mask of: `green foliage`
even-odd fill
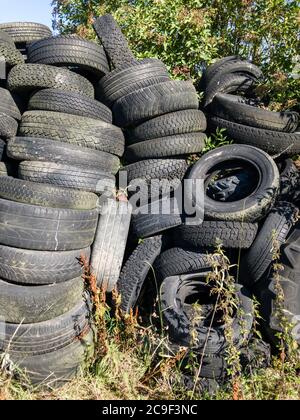
[[[236,54],[249,59],[262,66],[266,76],[266,83],[261,88],[261,93],[272,102],[273,109],[290,108],[297,105],[300,92],[299,80],[288,77],[295,66],[295,59],[299,51],[299,27],[300,13],[299,0],[262,0],[258,1],[248,0],[211,0],[53,0],[55,28],[61,32],[77,32],[90,38],[96,38],[91,25],[94,17],[107,13],[112,13],[120,24],[133,50],[138,58],[151,57],[158,57],[166,63],[174,77],[192,77],[196,82],[200,78],[204,65],[209,64],[219,57]]]

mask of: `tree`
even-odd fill
[[[251,60],[262,67],[267,77],[263,92],[268,95],[272,92],[272,99],[276,108],[276,102],[289,106],[294,105],[300,93],[299,80],[290,79],[286,76],[291,73],[295,65],[295,58],[299,52],[300,40],[299,32],[300,14],[299,0],[162,0],[54,0],[53,4],[54,8],[54,19],[56,27],[62,33],[75,31],[89,38],[95,37],[92,27],[93,17],[108,13],[112,13],[118,21],[129,41],[131,47],[138,58],[151,57],[158,57],[166,63],[174,77],[192,77],[195,81],[199,79],[204,65],[208,64],[218,57],[235,54]]]

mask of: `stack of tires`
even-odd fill
[[[102,47],[74,36],[49,38],[50,30],[42,36],[40,25],[10,24],[1,27],[15,34],[14,40],[26,43],[27,65],[7,32],[3,38],[10,39],[10,47],[0,43],[2,49],[7,51],[5,58],[18,56],[20,60],[6,61],[7,74],[6,89],[1,88],[1,156],[13,160],[18,168],[18,178],[2,176],[0,186],[0,298],[1,304],[0,347],[7,363],[12,362],[25,370],[31,382],[57,386],[76,374],[93,344],[93,336],[91,326],[89,297],[85,294],[80,259],[89,260],[99,218],[97,192],[102,193],[101,181],[114,190],[115,178],[124,150],[124,139],[121,129],[112,125],[112,113],[107,107],[94,99],[94,86],[109,69],[106,57]],[[27,110],[22,116],[13,98],[18,94]]]

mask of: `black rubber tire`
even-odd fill
[[[229,344],[226,339],[224,323],[221,324],[215,321],[210,329],[211,320],[205,323],[203,319],[196,321],[192,318],[194,313],[192,305],[186,305],[185,300],[187,297],[196,294],[200,290],[204,294],[206,289],[207,297],[211,300],[211,287],[204,278],[200,281],[197,274],[193,276],[174,276],[165,278],[162,284],[160,294],[162,315],[165,323],[168,328],[168,333],[171,340],[177,344],[192,348],[197,348],[198,353],[202,351],[207,356],[214,354],[217,355],[223,354]],[[254,306],[249,294],[242,285],[235,285],[235,297],[237,301],[237,311],[232,317],[232,329],[233,335],[232,339],[235,346],[240,349],[247,341],[252,327],[254,316]],[[195,336],[193,341],[191,326],[192,321],[194,325],[193,328]],[[187,310],[187,306],[191,306],[192,311]]]
[[[280,317],[281,311],[278,307],[278,300],[279,284],[283,292],[284,300],[282,303],[284,316],[291,326],[291,335],[300,345],[300,336],[299,332],[300,328],[299,317],[300,287],[299,277],[300,267],[300,224],[299,221],[293,230],[285,244],[281,249],[281,258],[280,263],[283,269],[279,272],[276,271],[269,276],[265,276],[257,285],[255,289],[256,294],[260,303],[261,313],[263,320],[263,328],[267,337],[273,345],[277,347],[280,343],[278,337],[278,333],[282,333],[283,326]]]
[[[174,112],[157,117],[145,122],[133,129],[128,131],[126,138],[127,144],[131,144],[146,140],[169,136],[206,131],[207,125],[206,118],[202,111],[198,110],[184,110],[182,111]]]
[[[57,112],[43,111],[29,111],[23,114],[19,131],[19,135],[27,137],[49,138],[55,140],[62,141],[67,143],[102,151],[116,155],[120,157],[123,155],[125,147],[125,140],[121,129],[106,122],[85,117],[81,117]]]
[[[18,248],[35,250],[56,251],[64,251],[80,249],[89,247],[93,242],[98,218],[98,214],[97,210],[80,210],[58,209],[49,208],[14,202],[6,200],[0,199],[0,244]]]
[[[219,78],[212,83],[207,86],[205,90],[205,94],[204,107],[207,107],[213,100],[215,96],[219,93],[230,93],[234,94],[239,93],[248,93],[252,92],[254,88],[257,83],[256,79],[253,78],[248,75],[244,74],[229,74]]]
[[[95,205],[91,208],[96,208],[97,196],[86,192],[96,193],[100,194],[103,190],[104,187],[112,191],[116,188],[116,181],[114,176],[105,172],[91,168],[87,168],[83,166],[77,166],[65,164],[60,164],[52,162],[39,162],[29,161],[20,163],[19,168],[19,178],[23,180],[32,181],[30,184],[39,185],[45,188],[52,188],[60,190],[68,197],[68,195],[81,197],[80,206],[83,207],[88,200]],[[50,184],[58,187],[51,187],[44,184]],[[82,192],[76,191],[74,190],[82,190]],[[0,188],[0,197],[1,195],[1,186]],[[84,198],[86,195],[86,202]]]
[[[294,223],[296,222],[299,211],[292,203],[278,203],[270,212],[258,234],[250,250],[246,253],[242,259],[240,267],[240,282],[246,285],[251,286],[259,281],[265,274],[268,275],[266,270],[270,269],[274,256],[277,252],[277,247],[280,247],[285,241]]]
[[[4,139],[8,139],[15,136],[17,134],[18,128],[18,124],[16,120],[4,113],[0,113],[0,136]]]
[[[37,285],[57,284],[82,276],[82,268],[79,261],[81,257],[89,261],[90,253],[90,248],[75,251],[53,252],[25,250],[0,245],[0,278],[12,283],[30,285],[34,286]]]
[[[129,65],[136,61],[135,57],[129,47],[128,43],[119,26],[113,16],[109,14],[107,14],[97,18],[94,22],[93,26],[105,50],[108,57],[110,63],[112,67],[118,68],[122,68],[127,65]]]
[[[5,159],[6,155],[6,142],[4,140],[0,139],[0,162],[1,162]]]
[[[155,262],[154,267],[156,273],[161,280],[168,277],[182,274],[193,273],[198,272],[208,273],[211,271],[212,261],[212,256],[208,254],[205,250],[201,250],[184,249],[179,247],[175,247],[169,249],[165,251],[159,256]]]
[[[66,313],[72,309],[82,298],[84,290],[84,280],[81,277],[57,284],[37,286],[33,287],[31,286],[17,285],[0,280],[0,317],[9,323],[19,324],[17,323],[27,324],[47,321]]]
[[[86,72],[93,74],[99,79],[109,72],[109,67],[103,47],[96,43],[87,40],[76,35],[60,35],[58,36],[45,39],[30,44],[28,48],[28,62],[30,63],[47,64],[57,66],[75,66],[82,69]]]
[[[6,89],[0,88],[0,113],[4,113],[10,117],[13,118],[17,120],[21,120],[21,114],[19,109],[15,101],[10,92]]]
[[[180,184],[188,168],[187,162],[183,159],[152,159],[142,161],[123,167],[121,171],[127,173],[128,181],[128,185],[135,180],[140,179],[145,180],[150,188],[152,179],[163,181],[173,182],[174,180],[178,181],[175,185]]]
[[[226,129],[226,135],[237,143],[258,147],[271,155],[291,156],[300,153],[300,132],[290,133],[284,133],[276,131],[257,128],[242,125],[213,116],[209,118],[209,123],[212,129],[216,129],[217,127]]]
[[[207,82],[207,84],[213,84],[217,80],[222,77],[226,76],[227,74],[238,73],[246,74],[257,79],[262,78],[263,74],[261,70],[257,66],[252,63],[248,61],[238,58],[236,59],[228,60],[217,66],[213,69],[211,69]]]
[[[94,194],[71,190],[63,188],[26,181],[9,177],[1,180],[0,189],[0,198],[27,204],[31,204],[46,207],[62,208],[80,210],[91,210],[96,208],[98,197]],[[34,164],[29,161],[29,165]]]
[[[137,303],[139,296],[149,272],[150,272],[156,259],[160,255],[163,245],[162,235],[146,239],[139,243],[126,262],[123,267],[117,284],[117,289],[121,296],[121,309],[126,313],[130,313],[130,310],[133,310]]]
[[[72,92],[61,91],[57,89],[44,89],[46,90],[39,91],[32,95],[29,101],[28,110],[36,110],[60,112],[68,114],[92,118],[101,120],[111,124],[113,119],[111,110],[100,102],[87,97],[87,96]]]
[[[206,218],[212,220],[226,221],[255,222],[263,218],[268,212],[273,205],[279,192],[280,178],[279,172],[275,163],[271,157],[261,150],[251,146],[241,145],[230,145],[218,148],[207,153],[193,166],[188,176],[192,181],[185,186],[186,199],[195,198],[194,193],[196,186],[194,186],[197,180],[207,180],[218,166],[223,167],[229,162],[241,162],[248,165],[255,169],[257,176],[257,186],[255,192],[240,200],[231,202],[216,201],[210,198],[205,191],[204,208]]]
[[[201,225],[195,226],[183,225],[174,230],[174,240],[183,241],[187,245],[195,247],[214,247],[220,242],[224,248],[233,249],[246,249],[250,248],[256,236],[258,229],[258,225],[254,223],[248,223],[220,221],[204,221]]]
[[[113,107],[113,111],[115,122],[118,126],[123,127],[134,126],[148,119],[172,112],[187,109],[198,109],[199,105],[198,97],[195,89],[191,82],[185,81],[168,81],[144,88],[138,90],[130,94],[125,96],[116,102]]]
[[[130,145],[127,148],[124,156],[126,161],[130,162],[134,162],[145,159],[162,158],[166,158],[194,154],[202,152],[205,146],[206,136],[204,133],[193,133],[189,134],[185,134],[165,137],[148,140]]]
[[[181,225],[182,221],[181,215],[179,209],[176,205],[176,199],[170,199],[170,214],[165,214],[166,212],[161,211],[162,200],[158,200],[148,205],[145,205],[135,210],[132,217],[131,230],[131,235],[138,239],[142,239],[160,234],[160,233]]]
[[[15,66],[24,64],[24,59],[22,55],[15,47],[0,43],[0,57],[5,60],[6,67],[10,69],[11,68]]]
[[[122,69],[117,69],[108,74],[101,79],[98,86],[98,90],[96,87],[96,95],[107,104],[111,106],[118,100],[127,95],[137,90],[170,80],[166,67],[163,62],[157,59],[146,59],[139,62],[134,63],[134,65],[128,66]]]
[[[274,112],[246,104],[243,98],[238,96],[226,94],[217,94],[210,106],[211,113],[220,118],[240,124],[253,127],[269,130],[285,132],[296,132],[299,122],[299,115],[295,112]]]
[[[299,185],[300,181],[300,174],[298,169],[294,163],[291,159],[287,159],[278,164],[280,171],[280,179],[281,183],[280,194],[280,198],[279,196],[280,201],[289,201],[293,202],[294,195],[296,190]]]
[[[12,158],[19,161],[27,160],[30,161],[41,161],[39,162],[51,161],[59,163],[66,163],[74,165],[85,165],[86,168],[92,168],[115,174],[117,173],[120,167],[120,161],[118,157],[108,153],[82,147],[44,138],[17,137],[9,140],[7,148],[7,155]]]
[[[47,65],[35,64],[23,64],[14,67],[10,72],[8,78],[8,89],[13,92],[18,92],[22,93],[31,92],[37,90],[51,88],[78,93],[94,98],[94,87],[88,80],[81,76],[74,73],[67,69]]]
[[[2,328],[0,334],[0,349],[10,348],[10,354],[19,355],[37,355],[55,351],[66,346],[79,337],[82,332],[89,326],[89,307],[82,297],[73,308],[66,313],[47,321],[40,322],[29,324],[12,324],[7,323],[5,328]],[[9,347],[9,340],[12,342]]]
[[[0,27],[0,44],[9,45],[7,46],[15,47],[15,44],[13,38],[6,32],[2,29]]]
[[[39,23],[25,22],[13,22],[9,23],[0,23],[0,30],[4,31],[9,34],[15,43],[23,43],[32,42],[39,39],[46,38],[52,35],[51,29],[45,25]]]
[[[118,201],[111,198],[102,203],[100,217],[92,250],[91,259],[91,271],[95,276],[99,287],[104,291],[111,292],[115,289],[119,278],[125,253],[130,225],[132,211],[132,207],[127,201]]]
[[[202,77],[200,83],[200,90],[204,90],[211,79],[214,75],[216,70],[225,63],[235,60],[240,59],[240,57],[238,56],[226,56],[228,57],[224,57],[217,60],[212,64],[208,66],[207,66],[202,75]]]

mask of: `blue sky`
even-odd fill
[[[52,28],[52,14],[51,0],[0,0],[0,23],[6,22],[23,21],[27,21],[41,23],[45,24]]]

